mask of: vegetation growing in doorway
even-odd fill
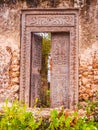
[[[48,84],[47,77],[48,65],[47,67],[48,63],[48,56],[50,52],[51,46],[51,34],[49,33],[42,33],[43,38],[42,45],[42,62],[41,77],[41,95],[42,103],[42,107],[49,107],[50,102],[49,104],[50,100],[50,93],[47,94],[48,90],[49,92],[48,88]]]
[[[42,46],[42,77],[46,78],[47,76],[47,68],[48,56],[50,52],[51,46],[51,34],[49,33],[43,33],[43,37]]]

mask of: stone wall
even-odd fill
[[[98,58],[98,41],[96,37],[97,36],[96,31],[97,26],[96,23],[96,7],[97,1],[89,1],[89,3],[88,3],[81,8],[80,12],[80,16],[79,33],[79,51],[79,101],[84,101],[89,99],[90,100],[98,100],[96,96],[95,96],[98,91]]]
[[[20,98],[19,97],[19,82],[20,64],[19,66],[20,58],[20,16],[21,12],[20,10],[26,6],[25,3],[16,3],[16,5],[10,6],[4,5],[6,6],[0,6],[0,102],[2,102],[7,98],[9,98],[11,100]]]
[[[80,40],[79,47],[80,45],[79,50],[80,54],[84,55],[85,52],[86,54],[86,49],[88,54],[88,49],[91,50],[89,49],[93,49],[92,51],[96,51],[94,50],[96,47],[96,49],[98,48],[98,44],[96,42],[96,3],[97,2],[93,1],[88,4],[90,5],[85,5],[81,8],[80,13],[80,24],[79,33],[80,37],[79,38]],[[94,46],[96,46],[95,48],[91,48]],[[88,58],[89,56],[90,55],[86,56]]]
[[[10,98],[12,100],[16,98],[18,99],[19,97],[19,73],[20,65],[19,67],[20,55],[20,19],[21,9],[24,8],[31,7],[25,2],[16,2],[14,6],[14,4],[10,6],[11,5],[1,6],[0,9],[0,102],[4,101],[6,98]],[[95,22],[96,14],[96,0],[90,1],[90,3],[82,5],[81,10],[80,8],[80,13],[79,34],[79,101],[83,101],[87,99],[95,99],[95,92],[98,91],[98,42],[96,39],[96,26]],[[73,0],[59,0],[58,4],[54,3],[55,7],[60,8],[73,7],[74,5]],[[38,6],[36,7],[46,8],[50,8],[52,5],[48,2],[50,1],[45,0]]]
[[[1,60],[0,65],[0,102],[4,101],[7,97],[8,98],[11,100],[18,99],[19,97],[19,74],[20,76],[19,72],[20,74],[19,70],[20,66],[19,65],[20,58],[19,53],[19,49],[12,50],[11,47],[6,46],[5,48],[0,48],[0,62]]]
[[[86,62],[80,58],[79,67],[79,101],[92,100],[98,100],[98,96],[97,98],[96,94],[98,90],[98,57],[96,53],[96,51],[92,54],[89,55],[91,56],[89,60],[89,61]]]

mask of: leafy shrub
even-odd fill
[[[88,109],[87,111],[87,115],[82,117],[78,113],[78,111],[73,112],[75,113],[69,114],[66,110],[66,113],[63,108],[62,111],[59,112],[56,110],[55,109],[51,111],[50,116],[51,117],[45,118],[40,117],[40,118],[35,120],[34,116],[33,116],[32,112],[28,112],[26,108],[26,105],[22,105],[24,104],[18,102],[18,101],[13,102],[12,106],[10,108],[8,105],[8,101],[6,101],[6,105],[3,108],[2,114],[1,112],[0,115],[0,130],[98,130],[98,124],[92,115],[92,111],[91,110],[91,114],[89,111],[89,116],[88,115]],[[92,110],[95,110],[96,106],[97,105],[94,105]],[[91,118],[89,118],[90,114],[91,116]],[[90,107],[92,108],[91,105]],[[89,109],[89,106],[88,107]]]
[[[57,111],[55,110],[54,109],[51,113],[50,121],[50,125],[49,126],[46,130],[96,130],[98,129],[98,125],[96,121],[95,123],[93,118],[89,119],[85,116],[84,117],[80,117],[78,114],[78,112],[74,112],[72,115],[68,115],[66,118],[66,114],[68,113],[64,113],[64,110],[60,115],[60,117]]]
[[[0,120],[0,130],[35,130],[39,127],[41,123],[41,119],[37,122],[36,122],[32,113],[33,112],[27,112],[26,109],[26,105],[23,105],[21,104],[17,101],[13,102],[12,107],[9,107],[8,105],[8,101],[6,101],[6,104],[3,108],[3,114],[0,114],[1,119]]]
[[[98,102],[95,102],[87,101],[88,105],[87,104],[86,110],[88,118],[92,116],[93,116],[95,121],[98,121]]]

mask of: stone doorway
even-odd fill
[[[29,9],[25,10],[22,10],[21,29],[21,65],[20,86],[20,100],[22,100],[30,106],[32,106],[33,105],[34,95],[39,96],[40,86],[40,82],[41,56],[40,50],[41,46],[41,42],[42,38],[36,35],[33,34],[36,32],[51,32],[51,37],[52,44],[51,48],[52,66],[52,70],[51,81],[50,90],[51,96],[50,94],[51,107],[58,107],[62,105],[66,108],[73,108],[77,105],[78,101],[78,9]]]

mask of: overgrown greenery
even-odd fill
[[[49,33],[44,33],[43,35],[42,48],[42,76],[45,78],[47,78],[47,68],[48,56],[50,52],[51,46],[51,34]]]
[[[34,116],[33,116],[32,112],[28,112],[26,109],[26,105],[24,105],[20,103],[17,101],[13,102],[12,107],[9,107],[8,104],[8,100],[3,108],[2,112],[0,114],[0,130],[98,130],[98,122],[96,121],[92,115],[92,111],[94,111],[98,106],[98,102],[93,102],[92,105],[90,104],[91,105],[86,107],[91,108],[92,108],[91,114],[90,112],[88,117],[88,110],[87,113],[85,116],[80,116],[78,113],[78,111],[75,111],[73,114],[69,114],[66,110],[66,113],[63,108],[61,112],[59,112],[56,110],[55,109],[51,111],[50,116],[51,117],[47,118],[39,117],[39,118],[35,120]],[[98,110],[97,113],[98,114]],[[97,116],[98,119],[98,115]]]
[[[41,103],[43,107],[49,107],[50,95],[49,97],[48,88],[47,73],[48,68],[47,64],[48,66],[48,56],[50,52],[51,46],[51,34],[49,33],[42,33],[43,37],[42,44],[42,62],[41,75],[41,79],[42,85],[41,83],[42,87],[42,91],[41,89],[42,93],[41,91],[42,95],[41,93],[42,98],[41,99]]]
[[[41,124],[42,120],[40,119],[39,121],[35,121],[33,114],[31,112],[27,112],[26,109],[26,105],[23,105],[21,104],[17,101],[15,101],[12,105],[12,107],[9,107],[8,105],[8,101],[7,101],[5,106],[3,108],[3,113],[4,114],[0,113],[0,130],[36,130]]]

